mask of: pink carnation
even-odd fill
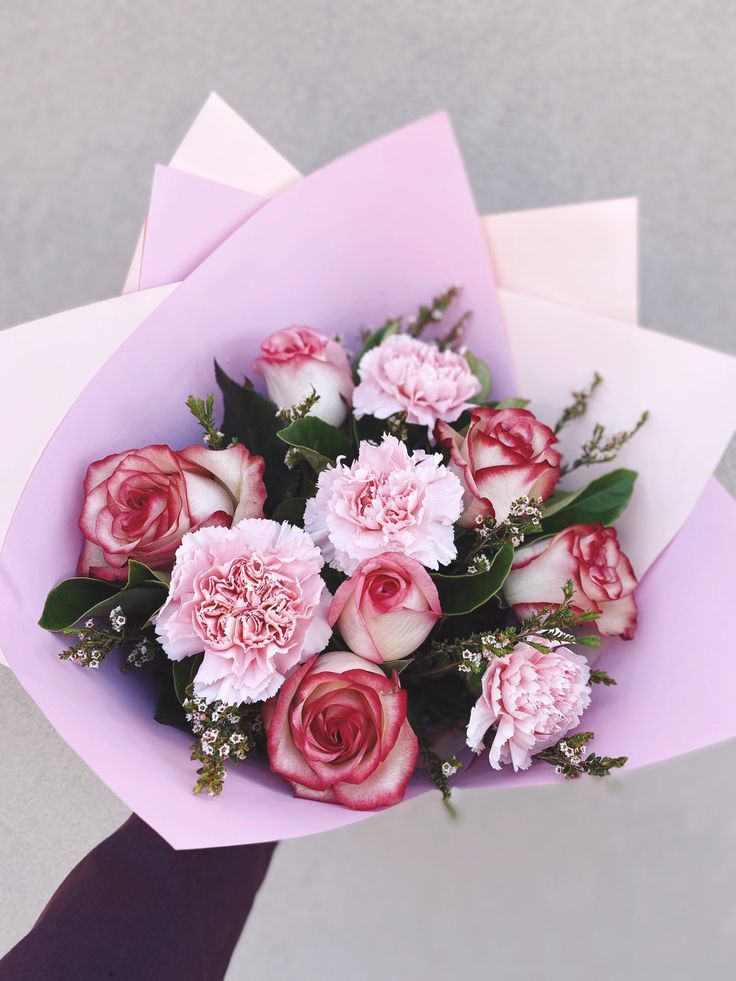
[[[230,528],[208,527],[185,536],[176,556],[168,599],[156,620],[156,633],[169,658],[175,661],[204,651],[204,658],[194,680],[195,693],[210,701],[219,700],[231,704],[264,700],[276,693],[292,668],[324,649],[332,633],[327,618],[331,598],[321,577],[322,558],[307,534],[297,527],[264,519],[247,519]]]
[[[441,456],[418,450],[410,455],[405,444],[393,436],[385,436],[380,444],[361,443],[358,458],[349,466],[341,463],[325,468],[319,476],[316,495],[306,503],[305,528],[322,551],[325,561],[350,576],[363,560],[389,552],[400,552],[433,570],[455,558],[454,525],[462,509],[462,487],[457,477],[443,465]]]
[[[512,764],[515,771],[526,769],[531,765],[533,755],[549,747],[578,725],[583,713],[590,703],[589,668],[585,658],[563,647],[550,648],[545,654],[521,642],[509,655],[491,660],[482,680],[482,693],[472,710],[467,728],[467,743],[477,753],[483,752],[485,734],[493,724],[497,726],[490,751],[490,764],[495,769],[500,769],[502,764]],[[546,640],[534,638],[535,643],[547,645]]]
[[[442,351],[435,345],[402,334],[390,337],[377,347],[367,352],[360,361],[358,371],[360,382],[353,394],[353,407],[356,416],[371,415],[383,420],[399,412],[405,412],[407,423],[427,426],[431,433],[438,419],[448,422],[456,420],[470,405],[469,400],[479,393],[481,384],[471,371],[467,360],[461,355],[448,350]]]

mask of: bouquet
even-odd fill
[[[734,584],[724,530],[735,526],[732,502],[709,478],[734,428],[726,396],[736,376],[732,359],[633,326],[637,277],[629,269],[636,215],[628,202],[478,220],[447,118],[431,117],[355,152],[305,180],[214,98],[178,152],[182,171],[158,167],[146,227],[124,297],[59,318],[10,332],[8,365],[26,363],[29,337],[77,342],[79,355],[63,379],[49,350],[33,374],[50,407],[15,449],[26,489],[11,494],[0,564],[0,637],[11,666],[57,728],[123,798],[177,847],[265,840],[335,827],[435,786],[448,803],[454,787],[491,787],[610,773],[733,735],[734,668],[719,662],[719,691],[689,668],[702,634],[697,614],[726,599]],[[234,154],[236,132],[267,161],[273,186],[234,187],[202,177],[194,149],[211,144],[214,131]],[[587,252],[595,239],[608,244],[606,281]],[[210,809],[198,797],[219,795],[232,764],[241,761],[220,801]],[[560,261],[559,245],[576,243]]]
[[[269,399],[214,366],[225,410],[221,424],[214,421],[214,394],[187,399],[205,443],[176,450],[163,443],[125,450],[90,464],[84,480],[79,575],[51,590],[40,625],[74,636],[61,658],[95,670],[112,651],[123,652],[123,671],[150,664],[159,690],[155,720],[190,728],[196,738],[191,757],[201,763],[195,792],[221,793],[228,763],[263,748],[272,770],[290,781],[297,796],[367,810],[400,802],[420,755],[446,801],[461,760],[436,753],[435,733],[460,731],[476,754],[490,746],[490,766],[526,770],[536,756],[567,777],[605,773],[626,761],[585,752],[593,733],[576,732],[595,683],[616,684],[606,671],[592,669],[575,647],[596,648],[602,636],[634,637],[637,622],[636,577],[611,525],[627,505],[636,474],[617,469],[575,491],[558,491],[560,478],[580,467],[611,462],[647,419],[644,413],[631,431],[608,435],[598,424],[575,460],[566,464],[555,446],[562,427],[583,415],[602,376],[575,396],[551,429],[517,397],[490,403],[490,368],[464,347],[465,311],[432,340],[459,291],[449,287],[407,321],[391,317],[376,331],[367,331],[353,365],[342,342],[307,326],[289,326],[265,339],[252,369],[264,377]]]

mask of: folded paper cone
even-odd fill
[[[465,301],[473,310],[478,353],[493,365],[498,397],[514,392],[510,357],[490,272],[486,244],[455,140],[446,117],[438,114],[348,156],[292,187],[256,213],[155,310],[101,369],[61,423],[30,478],[11,523],[0,557],[0,642],[12,669],[62,735],[128,805],[178,848],[268,840],[319,831],[359,819],[346,809],[293,800],[287,784],[257,764],[229,785],[217,808],[191,795],[192,766],[187,759],[187,736],[153,722],[153,694],[142,685],[121,685],[113,665],[92,676],[56,660],[64,641],[41,632],[37,624],[46,591],[74,569],[79,549],[77,522],[81,501],[81,482],[87,463],[119,448],[159,441],[163,433],[173,446],[197,440],[196,426],[181,409],[188,394],[212,390],[210,359],[214,355],[232,376],[243,376],[264,336],[286,324],[306,321],[329,333],[342,332],[355,342],[361,327],[383,321],[387,311],[409,312],[448,283],[462,280]],[[420,774],[410,793],[417,793],[428,784]],[[50,486],[59,507],[47,507]]]
[[[324,330],[354,335],[358,327],[383,319],[387,309],[404,313],[452,277],[464,283],[466,302],[476,311],[471,340],[474,350],[492,365],[499,397],[514,390],[509,357],[488,272],[487,258],[456,149],[443,117],[434,117],[346,158],[295,188],[251,219],[171,296],[110,360],[69,413],[32,476],[0,554],[0,638],[19,677],[60,732],[116,792],[176,847],[234,844],[314,833],[367,816],[340,808],[291,799],[290,790],[262,764],[251,761],[233,773],[225,795],[214,805],[190,795],[191,767],[186,758],[187,736],[153,723],[153,696],[139,678],[123,686],[112,663],[93,676],[55,660],[61,644],[35,626],[46,590],[74,568],[80,542],[75,531],[81,477],[89,459],[126,446],[166,439],[184,445],[195,437],[180,408],[187,394],[212,388],[205,361],[214,352],[233,375],[242,374],[263,335],[291,321],[307,319]],[[692,681],[688,656],[698,640],[697,625],[680,623],[671,613],[679,595],[694,597],[686,572],[705,541],[710,563],[699,579],[695,607],[725,600],[736,583],[727,563],[724,528],[734,531],[736,507],[716,486],[710,487],[683,532],[647,576],[642,606],[649,624],[632,643],[610,645],[602,662],[619,677],[614,699],[597,693],[596,707],[586,717],[598,731],[601,751],[629,753],[635,766],[733,735],[733,676],[726,671],[718,699]],[[536,767],[524,775],[497,774],[478,764],[460,777],[458,786],[494,787],[554,781],[550,768]],[[421,772],[411,781],[408,798],[430,788]],[[63,508],[49,515],[45,506],[50,485]],[[165,364],[172,382],[161,392],[160,369]],[[334,290],[319,290],[328,276],[340,282]],[[50,557],[39,576],[39,555]],[[427,174],[426,156],[431,148],[433,166]],[[694,724],[683,726],[684,710]],[[670,685],[661,690],[665,671]]]

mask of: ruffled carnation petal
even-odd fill
[[[390,337],[362,356],[358,369],[360,381],[353,394],[353,408],[357,418],[367,415],[385,419],[398,412],[405,413],[408,423],[427,427],[431,435],[438,420],[453,422],[471,405],[470,400],[480,392],[481,385],[471,370],[465,357],[450,350],[441,351],[438,346],[403,334]]]
[[[578,725],[582,715],[590,703],[589,668],[585,658],[563,647],[554,647],[542,638],[533,637],[534,642],[549,649],[543,652],[522,642],[504,657],[491,659],[483,677],[481,695],[471,712],[466,735],[468,745],[476,752],[482,751],[484,738],[492,726],[496,726],[489,754],[489,762],[494,769],[500,769],[502,765],[512,765],[515,771],[527,769],[531,764],[533,756],[552,745]]]
[[[454,524],[462,509],[462,488],[458,479],[443,465],[440,454],[428,454],[418,450],[410,455],[406,445],[393,436],[385,436],[380,444],[361,443],[358,458],[349,466],[341,463],[325,468],[319,476],[316,496],[308,500],[305,512],[305,528],[322,551],[323,557],[337,569],[351,576],[361,561],[389,552],[397,552],[414,559],[424,566],[434,569],[455,559]]]
[[[156,631],[164,649],[174,660],[191,653],[204,652],[203,662],[194,681],[195,693],[211,700],[219,699],[231,705],[272,698],[292,669],[327,645],[331,633],[327,620],[330,598],[319,575],[323,559],[307,534],[299,528],[263,519],[246,519],[231,528],[208,527],[186,535],[176,557],[168,599],[157,618]]]

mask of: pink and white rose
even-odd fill
[[[513,502],[524,496],[545,500],[552,494],[560,476],[560,454],[552,446],[558,439],[549,427],[542,423],[529,410],[516,408],[497,409],[481,407],[473,409],[467,432],[463,436],[444,422],[438,422],[435,432],[438,443],[450,452],[449,468],[462,480],[464,488],[464,510],[459,522],[464,528],[474,525],[478,517],[492,516],[499,523],[508,517]]]
[[[340,426],[347,417],[354,386],[351,368],[346,351],[340,343],[313,329],[303,326],[295,326],[278,331],[265,340],[261,346],[262,356],[254,361],[253,368],[264,376],[269,396],[279,409],[288,409],[300,403],[314,390],[320,397],[309,413],[334,426]]]
[[[527,769],[531,764],[533,756],[551,746],[579,724],[581,716],[590,703],[589,668],[585,658],[563,647],[551,648],[543,638],[534,637],[534,642],[550,647],[544,653],[522,642],[504,657],[496,657],[491,660],[482,680],[482,693],[472,710],[467,728],[467,743],[477,754],[484,750],[484,738],[491,727],[496,726],[489,756],[491,767],[499,770],[503,764],[511,764],[515,771]]]
[[[406,413],[406,422],[428,427],[431,434],[438,420],[453,422],[470,406],[470,400],[480,392],[481,384],[471,370],[465,357],[450,350],[441,351],[437,346],[403,334],[390,337],[363,356],[358,367],[359,383],[353,395],[353,406],[356,417],[370,415],[383,420],[399,412]]]
[[[573,583],[572,608],[578,612],[593,611],[600,615],[593,623],[600,634],[631,639],[636,631],[638,611],[634,593],[638,583],[629,559],[622,551],[614,528],[606,528],[599,524],[580,524],[568,528],[549,539],[544,539],[518,551],[503,590],[505,599],[519,617],[525,618],[546,607],[555,608],[560,605],[563,585],[571,579]]]
[[[156,619],[156,634],[169,658],[176,661],[203,651],[204,658],[194,680],[195,694],[209,701],[220,700],[228,704],[259,701],[274,696],[291,670],[326,646],[332,633],[327,618],[331,598],[320,575],[323,564],[319,551],[301,528],[264,519],[247,519],[230,528],[208,527],[186,536],[177,552],[168,599]]]
[[[401,801],[416,764],[418,749],[417,739],[407,720],[407,694],[400,689],[397,676],[390,680],[376,664],[347,652],[331,652],[312,659],[289,678],[276,698],[266,703],[263,713],[271,769],[291,782],[297,797],[340,804],[356,810],[369,810],[393,805]]]
[[[362,561],[389,552],[399,552],[429,568],[436,569],[455,558],[454,525],[462,509],[462,488],[457,477],[443,465],[441,456],[418,450],[410,454],[405,444],[393,436],[385,436],[379,445],[361,442],[357,459],[350,466],[342,463],[325,468],[319,475],[316,495],[307,502],[304,520],[306,529],[321,549],[325,560],[342,572],[351,575]]]
[[[264,461],[240,445],[222,450],[210,450],[201,446],[192,446],[176,452],[164,445],[153,445],[111,455],[90,465],[84,481],[84,503],[79,523],[85,542],[78,566],[78,574],[110,580],[126,579],[128,560],[137,560],[154,569],[168,569],[185,534],[208,525],[227,526],[244,518],[262,516],[266,493],[263,479]]]
[[[424,642],[441,615],[439,596],[434,582],[420,563],[399,553],[387,553],[364,561],[357,567],[352,577],[341,585],[336,592],[329,611],[329,625],[338,627],[345,642],[353,652],[376,663],[400,659],[412,654]]]

